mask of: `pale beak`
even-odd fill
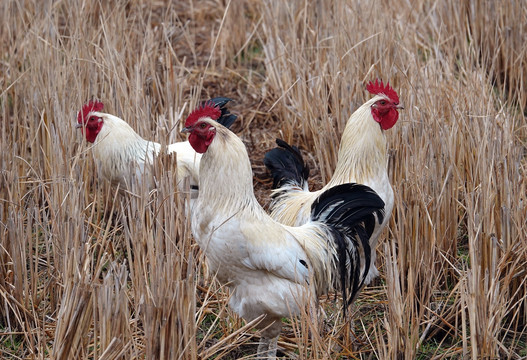
[[[190,126],[188,127],[186,127],[181,130],[181,133],[187,133],[191,132],[193,128]]]
[[[78,122],[75,126],[75,129],[78,129],[83,127],[83,125],[79,123]]]
[[[398,104],[398,106],[397,104],[395,108],[398,109],[404,109],[404,106],[402,104]]]

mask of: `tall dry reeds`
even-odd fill
[[[519,67],[504,67],[502,63],[515,44],[514,53],[525,53],[525,45],[518,44],[518,38],[526,38],[521,19],[526,9],[511,3],[501,9],[500,22],[489,28],[487,18],[477,6],[454,3],[415,4],[384,2],[344,4],[338,3],[268,2],[262,10],[269,20],[263,22],[264,48],[267,58],[267,83],[279,99],[284,136],[301,144],[316,157],[323,179],[327,179],[335,165],[337,148],[334,144],[349,114],[365,100],[364,80],[379,77],[390,81],[398,91],[406,108],[399,123],[387,133],[392,154],[390,164],[396,199],[391,230],[384,248],[386,257],[385,268],[388,308],[378,334],[385,330],[386,336],[377,337],[381,358],[417,358],[423,351],[428,335],[437,334],[450,353],[458,346],[463,357],[521,356],[509,347],[511,342],[525,341],[525,312],[526,218],[524,170],[525,121],[516,106],[525,102],[523,91],[525,60],[518,58]],[[498,71],[507,73],[507,84],[499,82]],[[516,84],[513,91],[504,91],[511,83]],[[510,28],[519,31],[509,37]],[[445,352],[439,351],[434,356],[442,357]],[[490,43],[480,40],[492,36]],[[503,44],[501,53],[495,46]]]
[[[229,96],[236,100],[233,111],[241,116],[234,129],[250,148],[260,202],[268,203],[269,182],[263,181],[262,156],[277,136],[300,146],[313,168],[313,189],[329,179],[335,166],[338,144],[348,116],[370,96],[364,91],[364,82],[378,77],[392,83],[405,107],[396,126],[387,132],[390,155],[389,169],[396,198],[391,223],[378,249],[381,279],[363,291],[350,317],[344,320],[332,296],[322,300],[319,322],[305,314],[288,322],[279,343],[286,357],[305,359],[363,358],[521,358],[527,356],[527,280],[526,87],[526,11],[521,2],[300,1],[68,2],[6,0],[0,4],[0,357],[71,359],[198,358],[249,358],[256,350],[254,332],[226,306],[228,293],[206,274],[204,259],[192,238],[184,208],[185,196],[176,192],[175,159],[161,156],[153,166],[154,190],[136,187],[132,194],[120,192],[100,180],[87,143],[73,127],[77,111],[86,100],[95,96],[105,102],[105,110],[125,119],[142,136],[165,144],[180,140],[180,122],[198,102],[212,96]]]

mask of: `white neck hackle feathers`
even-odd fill
[[[253,191],[253,177],[252,170],[246,149],[244,145],[238,137],[230,131],[214,121],[216,130],[216,134],[206,153],[202,157],[199,171],[203,173],[199,180],[200,196],[207,199],[209,206],[224,209],[227,213],[237,211],[248,208],[256,214],[262,212],[256,204],[258,204]]]
[[[373,118],[371,112],[371,106],[377,101],[386,97],[377,95],[357,109],[349,118],[342,136],[338,156],[337,164],[333,175],[331,179],[325,187],[325,189],[341,184],[351,182],[370,185],[371,179],[377,179],[381,177],[378,175],[387,172],[387,145],[385,135],[379,124]]]

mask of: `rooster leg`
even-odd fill
[[[262,324],[265,328],[261,332],[261,337],[257,352],[257,359],[276,359],[277,347],[277,343],[278,337],[281,331],[282,324],[280,318],[274,318],[267,321],[264,320]]]
[[[269,345],[268,358],[271,359],[276,359],[277,350],[277,346],[278,336],[274,337],[275,338],[270,339]]]
[[[277,344],[278,336],[271,338],[261,337],[257,352],[257,358],[260,359],[276,359],[277,348]]]
[[[267,358],[270,340],[271,339],[267,338],[261,337],[258,347],[257,352],[257,357],[258,359],[262,359]]]

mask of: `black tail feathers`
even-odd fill
[[[303,188],[307,183],[310,169],[304,162],[299,150],[296,146],[292,146],[280,139],[276,139],[276,143],[279,147],[273,149],[266,153],[264,159],[264,163],[271,173],[273,180],[273,188],[276,189],[281,187],[286,184],[293,184]]]
[[[237,118],[237,115],[231,114],[229,110],[226,107],[227,103],[234,100],[224,97],[217,97],[209,100],[206,102],[211,102],[213,103],[220,108],[221,114],[220,118],[216,121],[219,123],[224,126],[228,128],[234,123]]]
[[[377,222],[382,223],[384,216],[384,202],[372,189],[364,185],[349,183],[333,187],[321,194],[312,205],[311,212],[311,220],[320,221],[328,225],[332,231],[337,260],[339,283],[343,298],[344,312],[353,301],[362,287],[370,267],[372,249],[370,248],[369,241]],[[361,277],[361,266],[363,270]]]

